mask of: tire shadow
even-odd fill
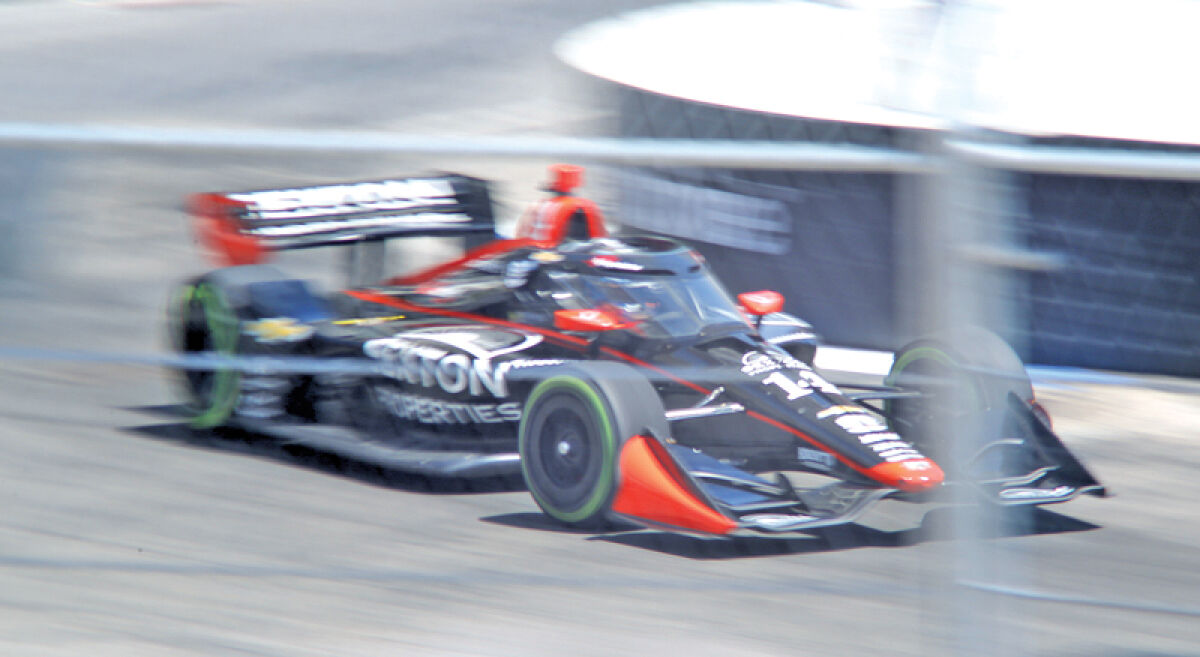
[[[630,523],[616,522],[611,523],[609,527],[601,530],[576,528],[561,524],[540,512],[516,512],[483,517],[478,520],[487,523],[521,529],[563,534],[574,534],[587,537],[591,539],[634,532],[643,532],[643,528]]]
[[[1096,525],[1038,507],[1017,507],[987,516],[986,522],[964,522],[957,515],[963,510],[952,507],[934,507],[924,514],[918,527],[890,532],[854,523],[781,536],[703,537],[647,529],[627,523],[614,524],[604,532],[566,527],[537,512],[520,512],[481,517],[483,522],[526,530],[580,535],[590,541],[604,541],[686,558],[714,560],[827,552],[852,549],[906,547],[932,541],[954,540],[959,526],[972,526],[975,538],[994,539],[1096,530]],[[474,479],[442,478],[400,472],[297,445],[290,445],[269,437],[233,429],[193,430],[186,422],[174,421],[125,427],[121,430],[140,436],[199,449],[238,453],[324,473],[351,478],[366,484],[405,491],[443,495],[467,495],[526,491],[520,475]],[[171,418],[183,418],[186,414],[177,406],[150,406],[126,409]]]
[[[121,427],[119,430],[143,437],[197,449],[235,453],[274,461],[294,467],[351,478],[366,484],[411,492],[445,495],[511,492],[525,490],[524,483],[520,476],[498,476],[474,478],[446,478],[407,473],[299,445],[285,443],[274,438],[235,429],[195,430],[185,422],[167,422]],[[177,406],[132,408],[127,410],[179,417],[186,416]]]
[[[956,540],[960,538],[997,539],[1095,530],[1099,526],[1051,511],[1034,507],[1026,507],[1017,512],[993,516],[994,522],[975,524],[976,532],[956,535],[962,509],[939,507],[926,513],[918,527],[896,531],[885,531],[858,524],[851,524],[810,530],[799,535],[710,538],[648,530],[593,536],[587,540],[605,541],[690,559],[717,560],[796,554],[819,553],[866,548],[895,548],[912,546],[934,541]]]

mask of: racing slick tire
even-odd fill
[[[169,312],[169,331],[173,349],[184,356],[207,354],[230,356],[246,353],[250,342],[243,335],[244,322],[260,319],[252,306],[253,287],[263,284],[296,283],[275,267],[260,265],[248,265],[215,270],[190,282],[176,291]],[[239,405],[245,385],[245,376],[237,369],[185,368],[180,371],[185,407],[190,417],[189,424],[194,429],[211,429],[229,425]],[[271,354],[280,350],[268,347],[255,349],[254,353]],[[286,381],[267,382],[268,386],[281,391]]]
[[[583,362],[554,367],[532,390],[527,398],[519,429],[519,453],[524,480],[534,500],[546,515],[563,524],[582,529],[600,529],[608,523],[609,511],[618,482],[617,463],[621,447],[629,437],[649,432],[664,438],[669,435],[664,407],[652,385],[641,373],[624,364],[612,362]]]
[[[1009,393],[1029,402],[1034,396],[1032,384],[1020,358],[1004,340],[992,332],[976,327],[968,327],[954,333],[944,333],[912,342],[898,351],[885,381],[887,385],[922,393],[919,398],[887,400],[885,410],[894,430],[937,459],[951,460],[951,448],[938,438],[947,434],[950,427],[975,426],[987,433],[1000,427],[1009,407]]]

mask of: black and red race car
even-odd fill
[[[952,485],[969,486],[983,500],[1002,505],[1050,504],[1105,490],[1055,435],[1019,360],[1001,340],[981,330],[962,339],[920,341],[897,353],[889,379],[877,385],[835,386],[813,367],[817,338],[807,323],[782,311],[783,297],[767,290],[729,296],[696,252],[674,241],[648,236],[611,237],[596,205],[574,195],[579,169],[557,167],[550,197],[527,213],[515,239],[494,239],[494,218],[487,183],[467,176],[444,175],[267,191],[197,195],[191,202],[201,237],[229,264],[182,285],[173,305],[171,331],[176,347],[195,361],[218,354],[218,364],[183,371],[195,428],[233,426],[394,469],[442,477],[478,477],[521,473],[536,503],[554,520],[590,528],[616,517],[671,530],[714,535],[788,532],[850,522],[874,502],[890,496],[913,501],[939,500]],[[351,289],[327,295],[261,261],[273,250],[343,244],[353,257]],[[376,282],[386,239],[461,234],[477,245],[460,258],[418,273]]]

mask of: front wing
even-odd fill
[[[877,501],[894,496],[904,500],[955,503],[966,497],[1006,507],[1063,503],[1082,495],[1105,496],[1108,492],[1026,403],[1011,395],[1009,412],[1023,421],[1024,435],[1001,438],[983,446],[965,467],[954,469],[957,476],[935,491],[914,496],[892,488],[837,481],[813,488],[795,488],[782,472],[772,481],[742,470],[700,452],[653,435],[636,435],[625,441],[619,456],[618,484],[612,507],[615,515],[641,525],[702,535],[771,534],[801,531],[854,522]],[[1024,469],[1002,473],[989,469],[989,462],[1005,459],[1006,454],[1020,454]],[[971,495],[955,495],[954,487],[970,486]]]

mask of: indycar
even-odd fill
[[[171,342],[186,358],[220,357],[216,365],[188,364],[180,372],[194,429],[233,427],[396,470],[437,477],[521,476],[536,503],[548,517],[570,526],[596,529],[617,518],[649,527],[710,536],[788,533],[850,522],[884,497],[917,502],[942,501],[954,486],[967,486],[983,502],[1006,506],[1058,503],[1106,490],[1056,436],[1018,357],[1000,339],[985,331],[916,342],[898,352],[887,380],[871,385],[834,384],[813,365],[819,338],[807,322],[783,311],[783,296],[767,289],[731,296],[713,276],[701,255],[679,242],[650,235],[611,236],[596,204],[575,195],[582,170],[561,164],[553,169],[550,195],[525,214],[514,238],[497,238],[488,182],[467,176],[448,174],[288,189],[194,195],[189,202],[200,238],[226,265],[182,284],[169,311]],[[349,288],[328,295],[264,262],[273,251],[334,245],[349,250]],[[471,246],[461,257],[415,273],[388,278],[380,271],[386,242],[416,236],[463,236]]]

